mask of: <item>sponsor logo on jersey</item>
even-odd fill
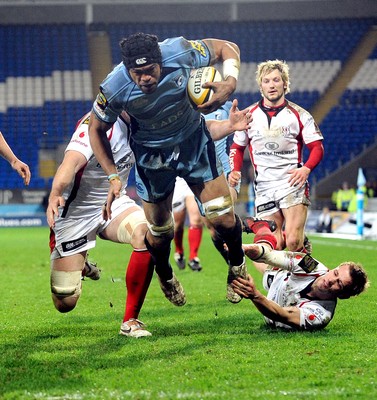
[[[175,77],[175,82],[177,87],[181,87],[183,84],[184,78],[183,80],[183,75],[178,76],[176,79]]]
[[[318,265],[318,262],[313,258],[309,255],[307,253],[298,264],[305,272],[309,273],[314,271]]]
[[[131,156],[132,155],[127,155],[126,157],[121,160],[116,164],[116,168],[118,172],[122,171],[125,169],[131,169],[131,168],[134,164],[131,160],[130,162]]]
[[[151,125],[152,129],[160,129],[165,127],[166,126],[170,125],[176,121],[180,118],[181,118],[184,113],[184,111],[183,110],[179,110],[176,114],[170,115],[165,119],[161,121],[158,121],[158,123],[155,123]]]
[[[197,51],[204,57],[206,57],[207,54],[206,49],[204,45],[198,41],[195,41],[191,40],[189,42],[193,48]]]
[[[265,145],[265,147],[269,150],[275,150],[279,148],[279,144],[275,142],[267,142]]]
[[[82,246],[87,243],[87,236],[84,236],[84,237],[67,242],[63,242],[62,244],[62,248],[64,252],[69,251],[71,251],[81,247]]]
[[[138,192],[143,193],[144,193],[144,188],[142,184],[138,182],[136,182],[136,187]]]

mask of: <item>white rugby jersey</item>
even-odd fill
[[[316,278],[328,272],[328,268],[318,261],[311,258],[314,262],[318,263],[311,272],[306,271],[300,265],[295,265],[286,270],[275,268],[268,270],[264,273],[263,281],[265,289],[268,290],[267,298],[275,302],[282,307],[297,306],[300,311],[300,327],[307,330],[320,329],[324,328],[331,320],[334,314],[337,302],[336,300],[323,300],[311,299],[305,296],[305,292],[309,292],[308,286],[312,284]],[[265,317],[266,323],[271,326],[289,329],[292,327],[282,323],[273,321]]]
[[[234,142],[239,145],[245,147],[249,146],[250,157],[255,171],[255,184],[265,182],[270,184],[275,181],[281,184],[289,179],[288,171],[294,169],[303,164],[303,152],[304,144],[306,144],[323,139],[321,132],[310,113],[296,104],[286,100],[284,104],[280,107],[270,109],[262,105],[263,99],[249,107],[253,118],[250,127],[247,131],[237,131],[234,135]],[[276,110],[275,115],[271,117],[268,113],[269,109],[271,111]]]
[[[98,213],[98,208],[102,206],[107,197],[109,186],[107,176],[94,156],[90,144],[88,132],[89,117],[90,113],[88,113],[79,121],[75,131],[65,151],[72,150],[77,151],[83,154],[88,162],[76,174],[74,179],[64,192],[63,196],[66,200],[65,206],[61,213],[61,217],[73,218],[77,217],[81,218],[85,215],[89,215]],[[129,137],[130,133],[128,125],[120,115],[112,127],[107,133],[117,170],[124,186],[126,187],[129,174],[131,169],[135,162],[133,153],[129,145]]]

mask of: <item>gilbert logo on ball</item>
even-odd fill
[[[190,102],[195,109],[199,105],[201,105],[210,100],[214,92],[209,88],[203,88],[202,85],[208,82],[218,82],[222,80],[222,77],[220,73],[216,68],[211,66],[207,67],[203,67],[196,69],[192,70],[189,77],[187,87],[187,92]]]

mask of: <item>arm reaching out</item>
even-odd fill
[[[59,167],[54,177],[47,207],[46,214],[47,220],[50,227],[54,227],[55,223],[55,219],[59,214],[59,207],[63,207],[65,204],[65,200],[63,196],[64,189],[73,181],[76,172],[77,172],[85,165],[87,161],[84,155],[76,151],[70,150],[65,153],[63,161]]]
[[[256,289],[255,283],[249,274],[247,280],[239,278],[233,281],[232,286],[235,292],[245,298],[250,299],[261,314],[270,319],[277,322],[280,322],[295,328],[300,328],[300,310],[296,307],[282,307],[276,303],[266,298],[260,291]]]
[[[91,114],[89,124],[89,136],[91,147],[96,158],[107,175],[112,177],[109,183],[110,185],[104,212],[104,219],[111,218],[111,205],[115,198],[119,198],[121,190],[122,183],[118,176],[112,153],[110,144],[107,136],[107,132],[111,127],[112,125],[99,120],[92,112]]]
[[[240,131],[249,129],[252,118],[250,112],[249,114],[248,109],[238,110],[238,102],[235,98],[232,103],[232,107],[230,108],[229,119],[224,120],[220,121],[216,120],[207,120],[206,124],[210,132],[212,139],[216,141],[221,139],[231,134],[238,129]]]
[[[0,154],[4,159],[8,161],[12,168],[20,175],[23,180],[25,185],[29,185],[31,177],[31,173],[28,165],[23,162],[17,158],[8,144],[0,131]]]

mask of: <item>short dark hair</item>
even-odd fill
[[[369,286],[369,283],[367,275],[361,264],[356,263],[351,261],[347,262],[343,262],[340,266],[345,265],[349,265],[350,274],[352,279],[352,283],[344,288],[342,292],[338,297],[341,299],[347,299],[353,296],[359,295],[361,293]]]
[[[142,67],[141,66],[158,63],[161,67],[162,61],[162,56],[160,47],[158,43],[158,37],[154,35],[140,32],[130,35],[129,37],[122,39],[119,43],[122,55],[122,60],[127,69]]]

